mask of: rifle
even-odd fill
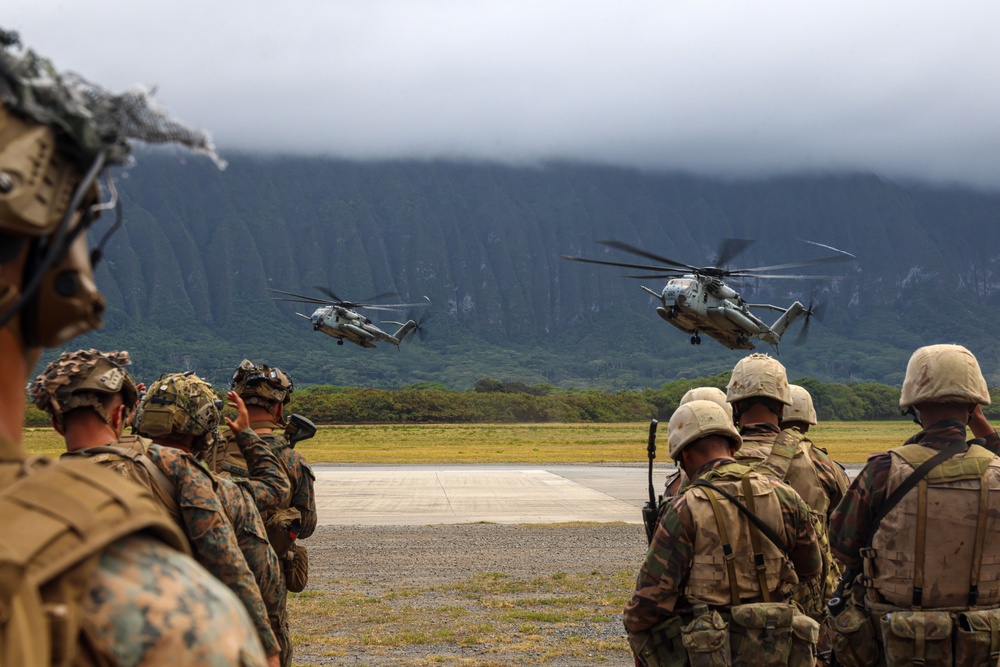
[[[317,427],[311,420],[299,414],[293,414],[288,419],[284,429],[286,438],[289,444],[289,447],[294,448],[295,444],[300,441],[312,438],[317,433]]]
[[[656,433],[658,422],[656,419],[652,419],[650,423],[647,447],[648,460],[649,464],[648,469],[648,489],[649,499],[643,507],[642,512],[643,520],[648,544],[651,544],[657,525],[659,510],[659,505],[656,498],[653,481],[653,462],[655,458],[656,450]]]

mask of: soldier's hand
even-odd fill
[[[234,434],[249,428],[250,423],[248,410],[242,398],[234,391],[227,392],[227,398],[229,402],[229,407],[234,408],[237,412],[237,416],[235,420],[226,417],[228,426]]]
[[[973,410],[969,424],[970,429],[976,438],[986,438],[996,433],[992,425],[984,414],[980,405],[976,405],[975,409]]]
[[[281,663],[280,658],[280,653],[268,657],[267,660],[268,667],[280,667]]]

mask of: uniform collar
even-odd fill
[[[966,441],[966,424],[956,419],[949,419],[937,422],[920,431],[910,438],[903,444],[916,444],[937,449],[944,449],[953,443]]]
[[[695,470],[691,479],[692,482],[724,465],[737,462],[731,457],[721,457],[709,461],[705,463],[696,470]]]

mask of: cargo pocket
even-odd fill
[[[1000,609],[958,612],[955,645],[955,665],[978,667],[979,665],[993,667],[1000,659]]]
[[[834,654],[838,662],[845,667],[873,667],[878,663],[879,649],[875,634],[875,629],[867,610],[850,601],[845,608],[836,616],[828,616],[826,622]]]
[[[688,664],[687,655],[681,643],[681,633],[682,621],[679,616],[670,616],[665,620],[646,631],[635,633],[629,633],[628,637],[630,646],[635,655],[639,656],[648,667],[683,667]]]
[[[732,643],[733,667],[776,667],[788,664],[792,642],[792,625],[795,608],[788,604],[775,602],[740,605],[731,609],[732,627]]]
[[[788,663],[789,667],[814,667],[820,632],[820,624],[808,616],[801,614],[795,614],[792,623],[792,640],[791,651]]]
[[[883,615],[880,620],[885,648],[887,664],[897,666],[920,665],[924,667],[951,667],[953,663],[952,640],[952,617],[950,612],[940,611],[893,611]]]
[[[293,544],[283,559],[283,564],[286,586],[287,591],[298,593],[302,591],[306,588],[308,581],[308,553],[306,548],[297,544]]]
[[[729,636],[729,626],[717,611],[712,610],[699,615],[690,623],[681,629],[681,640],[691,667],[730,667],[731,663]]]

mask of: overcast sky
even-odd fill
[[[2,27],[19,30],[24,44],[116,92],[138,83],[158,86],[158,99],[186,122],[211,130],[221,148],[317,154],[351,158],[469,158],[521,163],[565,159],[733,176],[832,170],[860,170],[888,176],[1000,189],[1000,2],[833,1],[829,2],[561,0],[5,0]]]

